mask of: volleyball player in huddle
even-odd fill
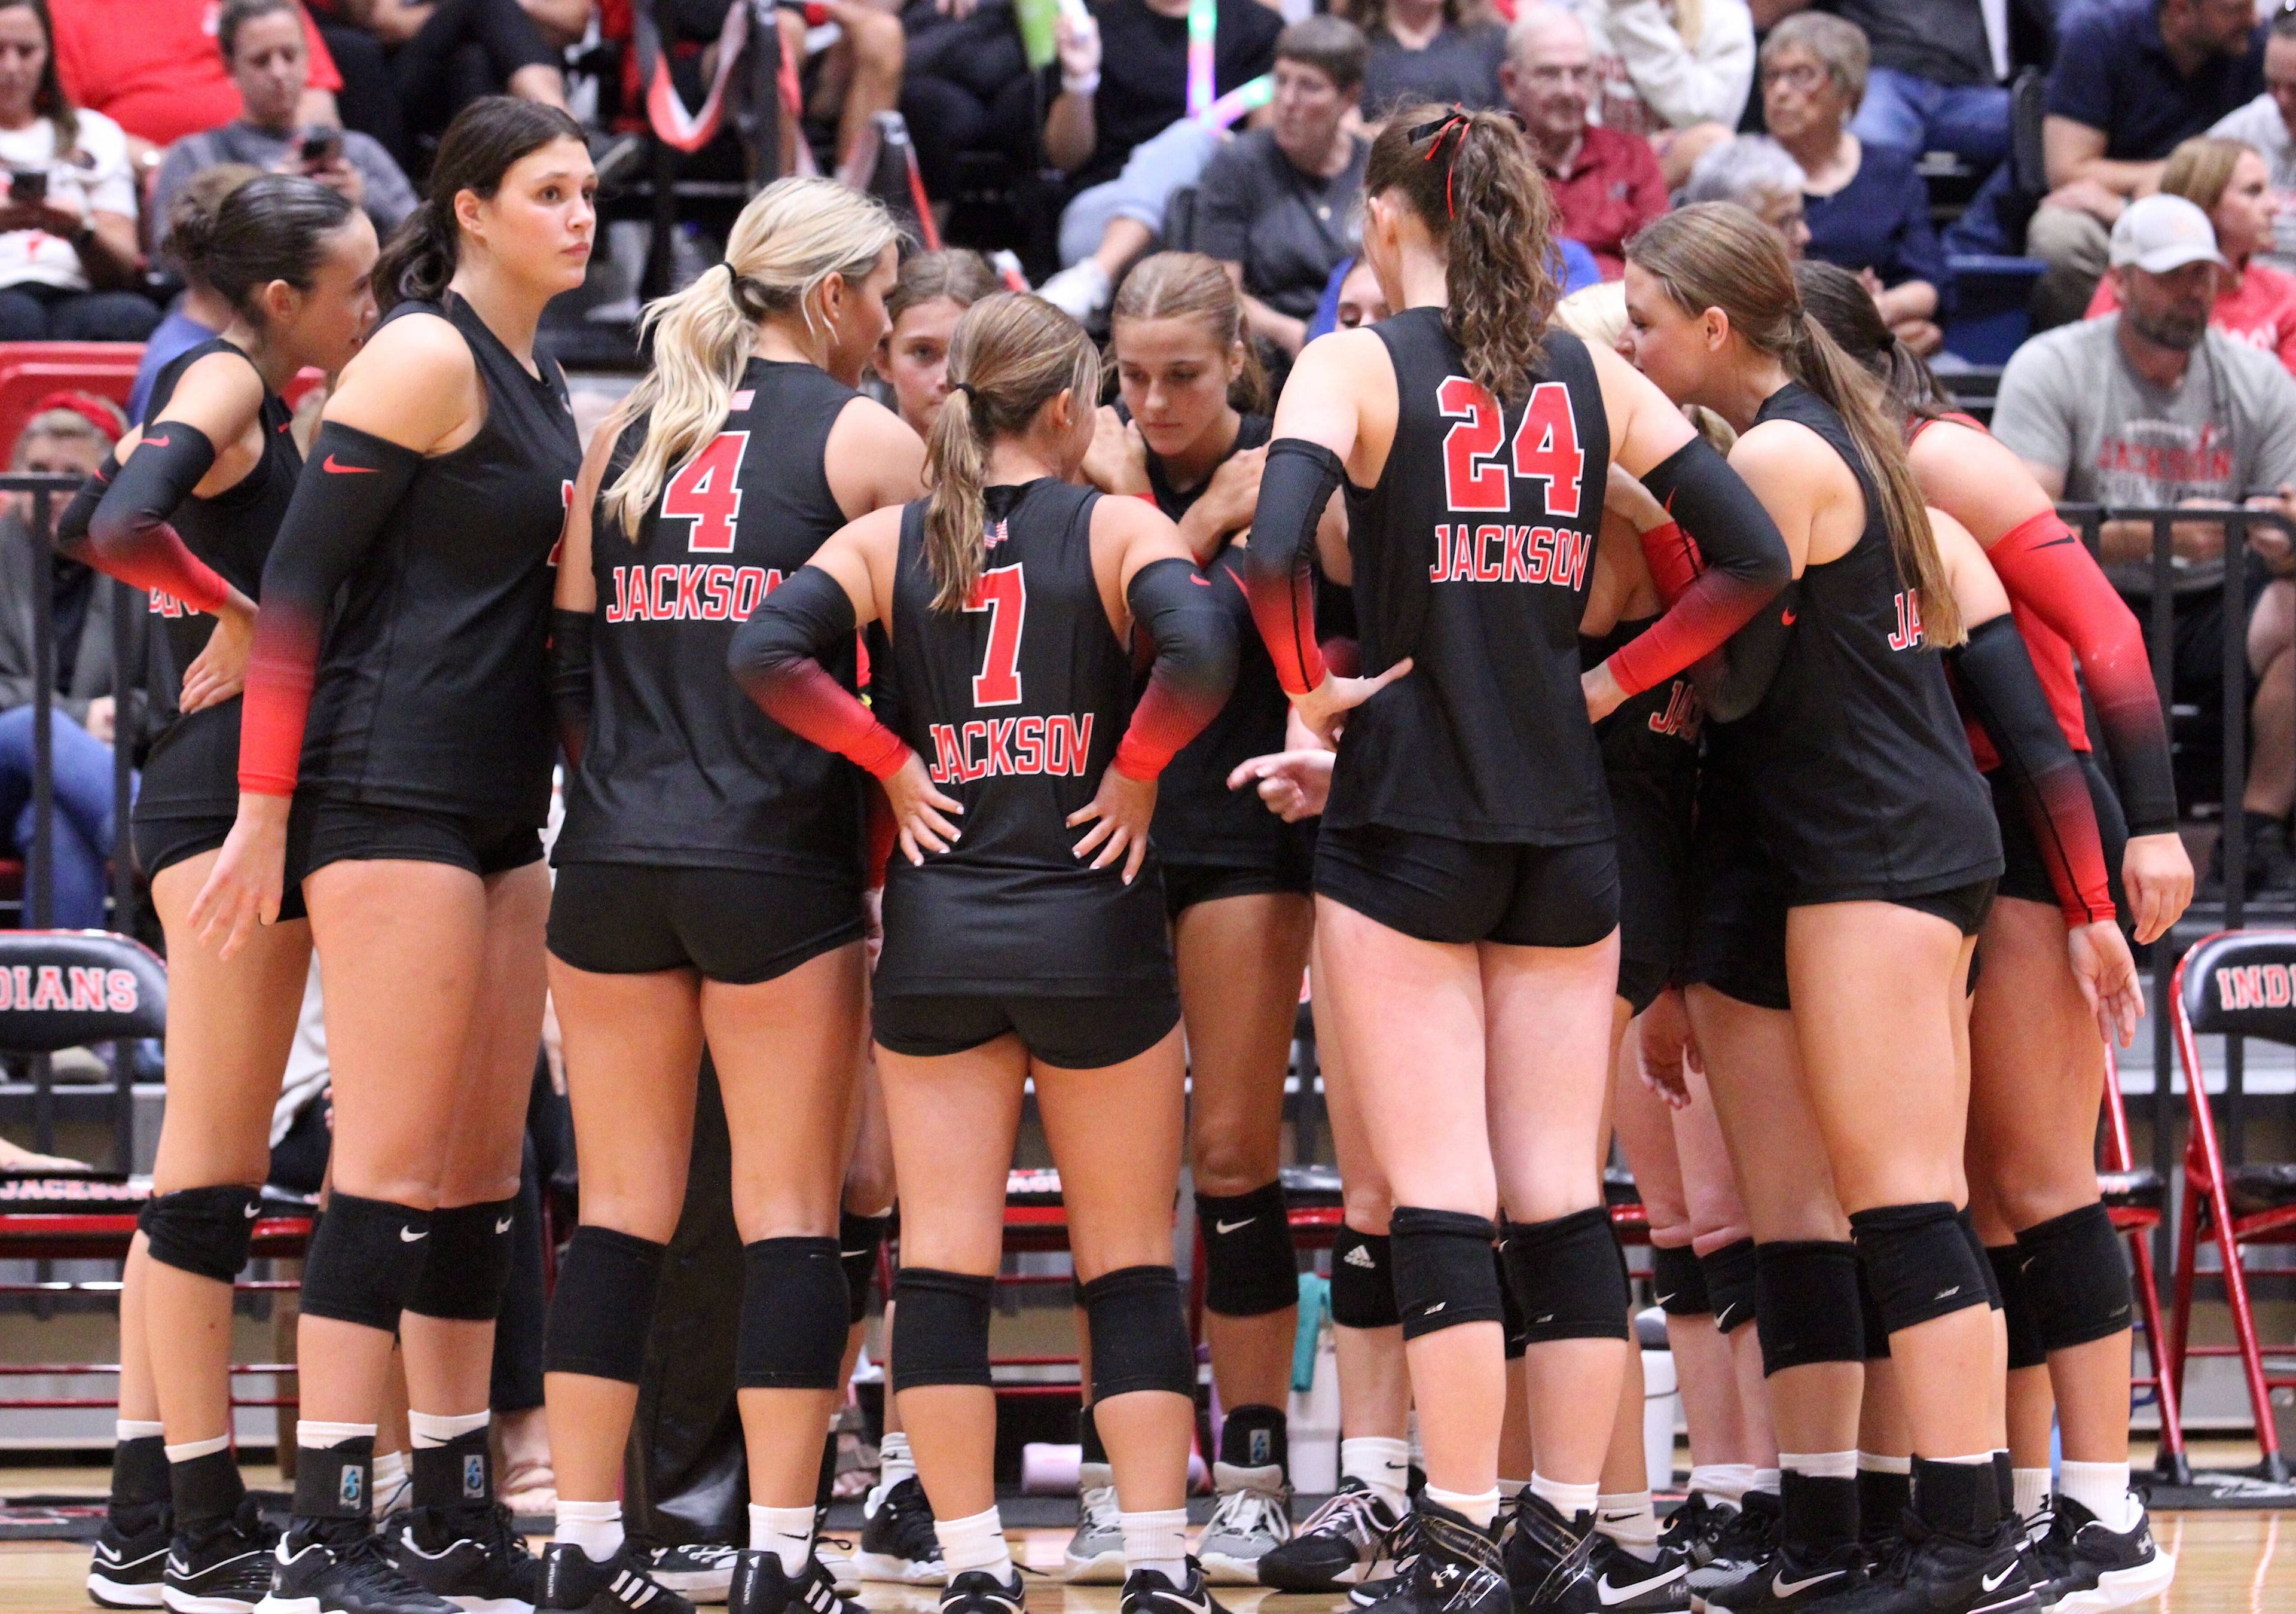
[[[2174,1561],[2155,1548],[2128,1479],[2129,1331],[2132,1306],[2116,1235],[2098,1196],[2093,1135],[2105,1068],[2101,1037],[2067,959],[2065,932],[2112,912],[2060,901],[2061,851],[2028,829],[2005,768],[1989,767],[2008,868],[1985,931],[1971,1029],[1970,1186],[1972,1204],[2003,1297],[2009,1343],[2009,1427],[2021,1518],[2046,1517],[2044,1602],[2078,1592],[2087,1608],[2118,1608],[2157,1594],[2173,1574]],[[2102,828],[2104,872],[2117,874],[2138,943],[2157,940],[2180,916],[2193,891],[2193,869],[2175,830],[2176,801],[2166,732],[2139,626],[2022,463],[1949,403],[1924,365],[1897,340],[1855,280],[1826,265],[1797,267],[1804,303],[1846,350],[1876,373],[1908,436],[1908,460],[1926,500],[1956,518],[1987,548]],[[2083,681],[2106,731],[2115,778],[2109,782],[2091,751],[2083,708]],[[2052,1412],[2063,1438],[2062,1482],[2049,1496]]]
[[[466,107],[443,136],[424,203],[394,236],[374,271],[386,322],[342,374],[266,566],[242,724],[238,816],[189,918],[230,961],[278,916],[288,880],[300,882],[324,979],[336,1124],[330,1200],[307,1261],[299,1350],[302,1369],[296,1499],[265,1607],[275,1614],[445,1614],[450,1594],[515,1610],[538,1596],[538,1568],[495,1498],[486,1442],[494,1321],[507,1274],[527,1099],[541,1031],[548,879],[539,861],[554,758],[545,659],[554,555],[580,454],[562,376],[533,341],[544,306],[582,283],[592,244],[594,175],[579,127],[562,111],[507,97]],[[367,1520],[373,1433],[395,1333],[404,1343],[414,1438],[414,1502],[382,1549]]]
[[[545,1364],[560,1495],[558,1538],[545,1557],[544,1607],[594,1611],[664,1606],[624,1537],[617,1496],[661,1266],[683,1203],[698,1069],[705,1046],[715,1062],[734,1141],[734,1216],[745,1246],[736,1379],[748,1447],[750,1537],[734,1571],[730,1604],[743,1614],[772,1614],[833,1594],[814,1544],[816,1486],[849,1320],[838,1215],[865,1004],[862,776],[754,709],[725,672],[734,628],[846,521],[920,494],[922,446],[900,419],[853,389],[885,332],[899,230],[879,203],[822,178],[788,178],[765,189],[735,221],[724,263],[647,311],[655,366],[594,442],[578,481],[557,586],[553,679],[569,770],[550,924],[551,971],[585,1171],[581,1217],[554,1298]],[[850,638],[831,666],[849,688],[856,676]]]
[[[1559,1608],[1594,1591],[1585,1568],[1626,1349],[1626,1297],[1596,1165],[1611,1059],[1619,897],[1611,823],[1591,719],[1720,646],[1786,580],[1787,551],[1753,497],[1658,391],[1617,358],[1548,328],[1550,208],[1520,129],[1498,116],[1423,108],[1397,115],[1373,146],[1365,180],[1365,250],[1396,314],[1370,331],[1343,332],[1307,350],[1280,405],[1244,569],[1255,616],[1285,690],[1325,738],[1344,723],[1316,858],[1317,925],[1330,1002],[1381,1167],[1393,1189],[1392,1271],[1427,1460],[1420,1551],[1403,1600],[1462,1613],[1505,1606],[1510,1569],[1525,1577],[1524,1609]],[[1614,460],[1653,487],[1714,562],[1622,665],[1622,651],[1595,670],[1608,698],[1590,700],[1578,684],[1578,631],[1608,468]],[[1505,1376],[1493,1213],[1505,1202],[1506,1271],[1525,1318],[1536,1468],[1513,1514],[1515,1546],[1500,1563],[1496,1459]],[[1365,680],[1329,675],[1315,643],[1310,551],[1329,496],[1345,482]]]
[[[899,833],[885,892],[885,946],[873,982],[875,1035],[905,1212],[893,1377],[949,1575],[942,1609],[969,1614],[1011,1610],[1023,1601],[994,1500],[988,1325],[1001,1246],[1005,1180],[1026,1083],[1032,1078],[1062,1185],[1093,1348],[1091,1399],[1119,1487],[1128,1614],[1200,1614],[1210,1602],[1184,1535],[1194,1373],[1170,1250],[1169,1214],[1182,1140],[1182,1050],[1161,884],[1147,839],[1160,773],[1225,700],[1234,676],[1234,635],[1171,521],[1144,504],[1069,485],[1092,441],[1100,359],[1079,327],[1042,299],[1002,295],[974,305],[959,323],[948,360],[952,389],[929,442],[931,499],[855,522],[773,595],[735,640],[734,668],[770,715],[872,769],[886,785]],[[860,620],[888,627],[901,733],[891,733],[822,670]],[[1148,686],[1132,701],[1135,632],[1154,643]]]
[[[1204,1325],[1223,1421],[1213,1471],[1220,1500],[1199,1542],[1199,1555],[1214,1584],[1257,1584],[1257,1562],[1291,1536],[1286,1413],[1297,1312],[1297,1267],[1279,1171],[1285,1077],[1313,919],[1308,890],[1312,831],[1286,823],[1227,787],[1227,774],[1244,759],[1282,749],[1289,704],[1254,634],[1241,650],[1236,689],[1212,724],[1175,758],[1160,782],[1154,835],[1172,926],[1190,1068],[1189,1166],[1206,1272]],[[1223,266],[1199,253],[1159,253],[1135,265],[1118,289],[1110,345],[1123,406],[1103,408],[1086,475],[1104,491],[1147,497],[1177,523],[1241,634],[1250,630],[1234,540],[1251,520],[1270,423],[1237,290]],[[1086,1518],[1067,1558],[1073,1578],[1122,1565],[1105,1466],[1086,1413]]]
[[[134,1382],[148,1383],[163,1433],[122,1438],[120,1461],[148,1464],[173,1518],[128,1536],[109,1520],[90,1569],[91,1596],[109,1607],[175,1606],[220,1614],[251,1609],[270,1586],[272,1535],[248,1504],[228,1434],[231,1282],[245,1263],[269,1161],[270,1118],[303,995],[311,937],[298,894],[281,922],[227,963],[197,940],[186,915],[229,830],[236,807],[241,694],[264,565],[303,465],[281,392],[304,367],[340,372],[373,326],[373,228],[334,191],[301,177],[267,176],[249,181],[212,210],[184,215],[169,239],[170,252],[232,307],[226,330],[174,360],[157,376],[147,419],[78,493],[59,527],[61,550],[150,592],[176,687],[175,711],[145,760],[133,822],[136,852],[169,943],[168,1096],[149,1200],[126,1268],[120,1314],[124,1371],[123,1414],[135,1413]]]
[[[1946,518],[1933,526],[1872,382],[1806,314],[1783,250],[1750,213],[1713,204],[1669,214],[1637,238],[1629,255],[1629,346],[1638,365],[1677,400],[1711,407],[1742,434],[1732,455],[1784,531],[1800,574],[1783,660],[1758,706],[1742,719],[1710,724],[1701,807],[1703,890],[1689,967],[1694,1014],[1757,1237],[1758,1315],[1786,1472],[1781,1553],[1739,1585],[1707,1593],[1710,1606],[1963,1610],[2032,1606],[1994,1454],[2000,1442],[1997,1409],[1967,1393],[1995,1364],[1987,1266],[1961,1205],[1963,996],[1972,947],[2001,865],[1990,805],[1959,733],[1938,650],[1956,650],[1964,684],[1979,684],[2020,719],[2039,706],[2038,689],[1974,544]],[[1857,1293],[1862,1265],[1890,1349],[1915,1452],[1906,1549],[1866,1577],[1857,1549],[1856,1391],[1866,1348]],[[2108,923],[2084,932],[2100,1020],[2133,1024],[2136,985],[2118,934]],[[2088,804],[2049,816],[2071,839]],[[1831,1166],[1832,1204],[1810,1168],[1814,1158]],[[1799,1068],[1798,1093],[1778,1092],[1777,1071]],[[2021,668],[2026,700],[2005,694]]]

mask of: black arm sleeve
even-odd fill
[[[1328,447],[1303,438],[1283,438],[1271,444],[1264,463],[1250,544],[1243,552],[1242,576],[1252,615],[1287,693],[1306,693],[1322,682],[1325,670],[1316,633],[1316,534],[1324,512],[1344,477],[1344,465]]]
[[[554,609],[551,618],[549,676],[553,706],[567,767],[578,767],[586,749],[594,702],[592,676],[594,617],[594,612]]]
[[[2115,915],[2095,810],[2083,774],[2057,724],[2013,617],[2005,613],[1972,627],[1964,643],[1946,653],[1964,700],[1990,738],[2020,800],[2068,922],[2076,924],[2112,919]]]
[[[108,452],[96,471],[84,479],[56,520],[56,545],[61,552],[77,558],[85,555],[94,515],[119,470],[116,452]]]
[[[819,656],[854,634],[857,619],[853,603],[843,586],[824,569],[809,565],[796,571],[764,599],[751,617],[734,631],[728,651],[728,670],[765,714],[799,736],[854,762],[882,781],[898,770],[911,753],[904,741],[824,668]]]
[[[184,545],[169,520],[214,464],[217,451],[204,434],[177,420],[152,425],[127,461],[119,468],[88,520],[84,544],[75,537],[65,552],[132,586],[174,597],[194,610],[214,612],[230,598],[229,586]]]
[[[1136,572],[1126,592],[1136,624],[1149,635],[1155,651],[1149,684],[1136,705],[1112,765],[1128,777],[1144,781],[1156,778],[1175,755],[1206,727],[1228,700],[1236,676],[1238,654],[1234,623],[1219,607],[1208,578],[1190,562],[1173,557],[1151,562]]]
[[[291,795],[299,767],[302,738],[317,666],[321,629],[336,592],[356,569],[422,468],[422,455],[356,429],[328,421],[323,423],[266,562],[242,709],[240,781],[243,792]]]

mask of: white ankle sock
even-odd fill
[[[1517,1497],[1521,1493],[1529,1488],[1529,1483],[1528,1479],[1517,1479],[1502,1477],[1497,1482],[1497,1489],[1503,1505]]]
[[[1165,1576],[1175,1588],[1184,1588],[1186,1583],[1186,1510],[1183,1508],[1137,1512],[1122,1512],[1119,1514],[1127,1575],[1144,1569],[1154,1570]]]
[[[349,1440],[362,1438],[372,1438],[377,1432],[377,1424],[304,1420],[298,1420],[296,1441],[299,1447],[318,1450],[332,1449]]]
[[[227,1449],[231,1444],[230,1436],[226,1434],[207,1439],[166,1446],[163,1449],[169,1464],[181,1463]]]
[[[461,1436],[486,1429],[490,1421],[490,1413],[483,1411],[463,1414],[434,1414],[411,1411],[408,1415],[409,1428],[414,1450],[430,1449],[444,1446]]]
[[[1809,1478],[1854,1479],[1857,1463],[1857,1452],[1854,1449],[1820,1453],[1780,1453],[1780,1471],[1794,1471]]]
[[[985,1512],[959,1519],[940,1519],[934,1521],[946,1573],[952,1579],[959,1574],[976,1570],[988,1572],[1004,1585],[1011,1585],[1014,1572],[998,1509],[993,1506]]]
[[[2058,1487],[2062,1494],[2081,1503],[2108,1528],[2120,1534],[2131,1528],[2141,1508],[2128,1491],[2128,1466],[2127,1462],[2087,1462],[2066,1460],[2061,1463]]]
[[[1755,1467],[1746,1489],[1750,1491],[1761,1492],[1775,1495],[1781,1492],[1781,1467]]]
[[[2013,1469],[2014,1506],[2020,1519],[2030,1519],[2043,1508],[2049,1495],[2052,1475],[2048,1467],[2033,1469]]]
[[[1654,1561],[1658,1547],[1658,1528],[1650,1492],[1646,1488],[1638,1492],[1599,1495],[1597,1499],[1596,1529],[1643,1561]]]
[[[1480,1495],[1453,1493],[1430,1484],[1423,1489],[1422,1495],[1429,1503],[1447,1509],[1460,1515],[1479,1527],[1488,1527],[1496,1516],[1500,1498],[1496,1487]]]
[[[578,1546],[593,1563],[604,1564],[619,1552],[625,1538],[620,1501],[583,1502],[561,1498],[557,1503],[555,1541]]]
[[[1912,1457],[1871,1453],[1861,1450],[1857,1454],[1857,1467],[1861,1471],[1904,1475],[1910,1475],[1912,1469]]]
[[[135,1439],[163,1437],[165,1430],[164,1423],[157,1421],[141,1421],[120,1419],[115,1421],[115,1439],[121,1442]]]
[[[1578,1513],[1595,1513],[1599,1503],[1599,1482],[1574,1485],[1552,1480],[1535,1471],[1531,1483],[1532,1494],[1553,1507],[1566,1524],[1573,1522]]]
[[[905,1431],[890,1431],[884,1436],[881,1447],[881,1471],[880,1485],[887,1490],[906,1479],[914,1477],[917,1471]]]
[[[400,1494],[410,1482],[409,1458],[406,1452],[378,1453],[372,1462],[370,1490],[372,1510],[376,1518],[383,1517],[393,1503],[402,1501]]]
[[[1360,1437],[1342,1439],[1341,1446],[1342,1476],[1357,1478],[1380,1498],[1398,1519],[1409,1509],[1407,1478],[1411,1458],[1407,1441],[1390,1438]]]
[[[811,1553],[815,1513],[813,1507],[775,1508],[751,1503],[748,1508],[750,1550],[775,1552],[786,1573],[793,1578],[803,1572]]]
[[[1687,1483],[1688,1491],[1704,1495],[1710,1501],[1737,1505],[1755,1476],[1751,1464],[1693,1464]]]

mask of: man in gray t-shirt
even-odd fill
[[[2159,193],[2130,204],[2113,230],[2110,253],[2122,312],[2054,330],[2030,341],[2013,355],[2002,378],[1991,429],[2056,499],[2126,508],[2251,504],[2296,515],[2296,383],[2272,356],[2208,328],[2220,260],[2206,215],[2185,199]],[[2255,817],[2251,837],[2268,829],[2275,848],[2296,794],[2296,602],[2287,537],[2268,528],[2251,533],[2243,578],[2249,585],[2245,623],[2226,622],[2225,530],[2222,522],[2198,519],[2174,527],[2174,699],[2200,705],[2212,727],[2222,720],[2226,636],[2243,634],[2251,685],[2252,749],[2243,807]],[[2155,585],[2149,521],[2109,521],[2103,529],[2102,555],[2112,580],[2144,618]],[[2259,857],[2253,873],[2285,869],[2285,856]]]

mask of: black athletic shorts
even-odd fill
[[[1317,839],[1315,891],[1409,937],[1447,945],[1485,941],[1513,946],[1574,948],[1597,943],[1619,926],[1620,900],[1618,854],[1612,840],[1562,847],[1466,841],[1374,825],[1341,829],[1325,824]]]
[[[2005,865],[1997,895],[2059,907],[2060,903],[2025,811],[2002,768],[1987,776],[1993,791]],[[2090,752],[2075,754],[2085,776],[2097,821],[2110,891],[2117,907],[2126,905],[2120,873],[2129,832],[2116,792]]]
[[[1236,897],[1276,894],[1309,894],[1313,888],[1313,840],[1287,835],[1275,861],[1254,866],[1232,866],[1162,862],[1161,870],[1168,914],[1175,920],[1184,910],[1201,903]]]
[[[1783,1011],[1792,1008],[1785,966],[1786,884],[1755,834],[1750,806],[1710,779],[1703,785],[1691,862],[1693,890],[1689,931],[1678,975],[1685,983],[1703,984],[1734,1000],[1757,1007]]]
[[[638,974],[691,967],[708,979],[729,985],[751,985],[775,978],[824,953],[861,939],[865,930],[858,872],[842,880],[741,869],[570,862],[557,870],[546,938],[551,954],[577,969],[603,974]]]
[[[1616,824],[1620,897],[1620,959],[1618,994],[1639,1015],[1676,976],[1685,950],[1689,922],[1690,852],[1692,813],[1682,791],[1669,791],[1664,781],[1612,776],[1611,791]]]
[[[288,865],[306,877],[333,862],[398,860],[441,864],[462,868],[483,877],[502,873],[542,860],[540,830],[523,820],[479,817],[403,807],[299,798],[290,825]]]
[[[873,1033],[875,1043],[893,1053],[916,1058],[939,1057],[967,1052],[1009,1032],[1017,1035],[1034,1060],[1058,1069],[1095,1069],[1124,1062],[1152,1048],[1178,1024],[1180,1011],[1177,993],[1146,988],[1136,994],[1080,996],[984,993],[873,996]]]
[[[234,820],[231,815],[172,815],[135,814],[131,816],[131,840],[135,860],[147,882],[166,868],[223,847]],[[308,918],[299,879],[291,877],[283,881],[278,918],[281,922]]]

